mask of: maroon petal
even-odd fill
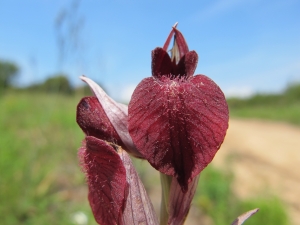
[[[188,46],[181,32],[176,29],[176,24],[175,24],[167,39],[165,44],[163,48],[157,48],[152,51],[152,76],[158,78],[164,75],[171,76],[184,76],[188,77],[193,75],[198,63],[198,54],[194,51],[189,52]],[[174,42],[173,46],[171,50],[171,58],[167,51],[168,46],[173,35],[174,35]]]
[[[161,79],[149,78],[144,79],[136,88],[129,104],[129,132],[136,146],[153,167],[165,174],[175,176],[181,186],[183,191],[186,192],[188,188],[188,183],[205,168],[212,159],[223,141],[228,127],[228,107],[224,95],[218,86],[210,79],[203,75],[199,75],[185,79],[172,79],[168,77],[162,77]]]
[[[196,69],[198,61],[198,56],[196,52],[194,51],[189,52],[181,58],[177,65],[175,63],[171,62],[171,59],[168,53],[161,48],[158,47],[152,51],[152,76],[158,78],[159,78],[164,75],[169,76],[175,76],[179,75],[180,76],[184,76],[188,77],[193,75]]]
[[[115,143],[124,147],[125,147],[119,136],[110,122],[98,100],[96,97],[84,97],[79,103],[77,107],[77,114],[76,119],[78,124],[87,136],[93,136],[100,139]]]
[[[185,54],[189,52],[189,49],[187,44],[184,38],[184,37],[180,31],[176,28],[178,24],[179,23],[175,23],[175,25],[173,26],[171,31],[167,38],[165,43],[163,47],[163,50],[167,51],[168,47],[173,36],[174,35],[175,35],[174,40],[175,44],[178,48],[179,58],[182,58]]]
[[[81,76],[80,78],[89,85],[92,90],[96,96],[99,102],[110,122],[115,129],[115,130],[122,141],[126,147],[126,150],[134,156],[140,158],[142,158],[142,156],[137,150],[128,132],[128,124],[127,120],[128,114],[127,107],[124,105],[116,102],[107,95],[102,88],[93,81],[85,76]]]
[[[168,75],[173,74],[173,65],[170,58],[169,54],[164,50],[162,48],[156,47],[152,52],[152,76],[156,77],[160,77],[163,75]]]
[[[126,178],[129,185],[127,186],[129,187],[128,192],[127,199],[123,213],[118,224],[128,225],[129,224],[139,224],[158,225],[159,223],[152,204],[140,179],[139,178],[137,173],[132,163],[130,158],[126,152],[122,151],[120,155],[126,170]]]
[[[89,188],[89,201],[96,220],[99,224],[117,224],[121,225],[134,224],[149,224],[158,225],[158,220],[150,200],[140,179],[134,167],[128,154],[118,146],[98,139],[97,138],[88,136],[85,140],[82,147],[79,152],[80,161],[86,174]]]
[[[178,47],[179,55],[180,59],[181,58],[190,51],[189,50],[189,49],[184,37],[180,31],[175,28],[174,27],[174,31],[175,35],[174,40],[176,43]]]
[[[96,221],[100,224],[118,224],[119,216],[124,206],[127,185],[126,178],[126,172],[121,159],[116,150],[106,142],[93,137],[87,136],[79,152],[80,161],[86,174],[89,191],[88,198]]]
[[[167,51],[167,49],[174,34],[174,29],[177,27],[178,23],[177,21],[172,28],[171,32],[169,34],[163,47],[164,50]]]
[[[192,201],[197,188],[199,177],[201,175],[199,175],[192,179],[192,181],[188,184],[188,188],[186,193],[182,192],[182,190],[176,179],[173,178],[172,181],[170,190],[169,207],[169,215],[168,224],[171,225],[179,225],[183,224],[188,214],[191,204]]]
[[[185,67],[185,72],[186,76],[193,76],[194,73],[196,69],[198,62],[198,55],[195,51],[191,51],[187,53],[184,58],[185,58],[185,63],[184,61]]]
[[[198,56],[196,52],[195,51],[191,51],[189,52],[181,58],[176,67],[176,73],[175,71],[174,75],[179,75],[188,77],[193,76],[194,73],[196,69],[198,61]]]

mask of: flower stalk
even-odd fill
[[[162,192],[161,204],[160,215],[160,225],[166,225],[168,224],[169,214],[169,205],[170,191],[172,180],[173,177],[160,173],[160,177]]]

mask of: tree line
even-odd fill
[[[89,94],[90,92],[89,88],[86,85],[78,88],[74,88],[69,80],[67,75],[63,73],[56,73],[49,77],[44,81],[39,83],[35,83],[25,87],[20,88],[15,85],[17,77],[18,77],[20,70],[18,66],[15,63],[6,61],[0,61],[0,93],[7,90],[20,91],[40,92],[51,93],[57,93],[69,95],[79,92],[86,94]]]
[[[238,108],[252,107],[271,106],[283,107],[287,105],[297,104],[298,106],[300,103],[300,82],[294,82],[289,84],[288,84],[284,90],[280,93],[258,93],[244,99],[235,97],[227,99],[227,101],[231,109]]]

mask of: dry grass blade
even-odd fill
[[[252,210],[251,210],[241,215],[236,219],[235,220],[231,225],[240,225],[244,223],[247,219],[257,212],[258,212],[259,209],[257,208]]]

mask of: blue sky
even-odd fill
[[[244,96],[257,92],[274,92],[283,90],[287,84],[300,80],[300,0],[275,0],[271,1],[255,0],[188,0],[184,1],[174,0],[90,0],[80,1],[78,9],[69,14],[67,22],[84,21],[77,35],[72,35],[65,46],[67,48],[73,45],[75,38],[79,47],[69,51],[61,61],[57,41],[58,33],[55,27],[55,21],[59,14],[64,8],[69,13],[72,0],[11,0],[9,1],[0,1],[0,59],[12,61],[19,65],[21,71],[18,81],[18,85],[27,85],[33,82],[43,81],[47,77],[61,71],[68,74],[73,84],[79,85],[81,81],[77,78],[83,74],[101,83],[112,96],[119,100],[127,100],[134,88],[142,79],[151,75],[151,50],[158,46],[162,46],[174,23],[179,22],[178,28],[183,34],[191,50],[195,50],[200,58],[197,69],[195,74],[205,74],[214,80],[223,90],[227,96],[237,95]],[[70,35],[66,31],[69,25],[64,24],[61,30],[66,35]]]

